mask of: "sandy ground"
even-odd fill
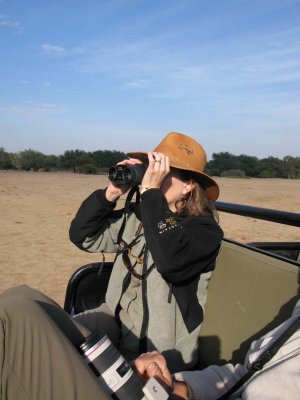
[[[82,201],[93,191],[106,185],[108,180],[103,176],[92,176],[69,173],[52,173],[12,172],[0,171],[0,213],[1,219],[0,232],[1,246],[0,269],[1,273],[0,292],[14,285],[25,283],[42,291],[63,305],[65,292],[68,280],[72,272],[80,266],[92,262],[101,260],[100,254],[89,254],[79,250],[69,241],[68,232],[70,223]],[[300,212],[300,181],[295,180],[267,179],[240,179],[216,178],[221,190],[220,201],[238,203],[289,211]],[[300,241],[300,228],[289,227],[284,225],[220,213],[220,223],[227,237],[244,242],[257,241],[261,240],[268,241],[295,240]],[[114,255],[106,255],[106,260],[112,260]]]

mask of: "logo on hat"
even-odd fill
[[[195,153],[194,152],[193,150],[188,148],[187,145],[179,144],[178,148],[181,150],[185,150],[187,154],[187,155],[191,155]]]

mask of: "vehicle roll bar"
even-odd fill
[[[285,211],[257,207],[246,205],[216,201],[214,204],[217,210],[228,213],[233,214],[249,217],[265,220],[288,225],[293,226],[300,227],[300,213],[289,212]]]

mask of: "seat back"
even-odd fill
[[[216,267],[208,287],[208,297],[203,325],[200,333],[199,344],[200,357],[202,366],[230,361],[234,363],[243,361],[251,342],[280,324],[290,316],[299,295],[299,267],[255,250],[224,240],[216,262]]]
[[[64,310],[71,315],[74,315],[89,309],[95,308],[105,301],[105,296],[113,264],[112,262],[96,262],[81,266],[73,273],[69,280],[66,291],[64,306]]]

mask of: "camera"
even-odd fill
[[[142,384],[133,371],[131,367],[111,342],[106,334],[95,331],[90,335],[86,339],[80,346],[79,350],[88,365],[89,365],[96,375],[100,384],[105,392],[112,397],[121,400],[131,399],[134,400],[141,400],[144,396],[142,389]]]
[[[118,165],[110,167],[108,173],[108,177],[110,181],[114,182],[119,185],[129,184],[132,185],[137,185],[141,183],[146,170],[148,166],[141,164],[136,164],[134,165]]]
[[[86,338],[84,342],[80,344],[79,351],[85,361],[93,371],[97,377],[104,392],[116,400],[168,400],[168,394],[162,386],[153,378],[148,381],[144,387],[143,384],[131,367],[112,343],[106,334],[95,331]]]

